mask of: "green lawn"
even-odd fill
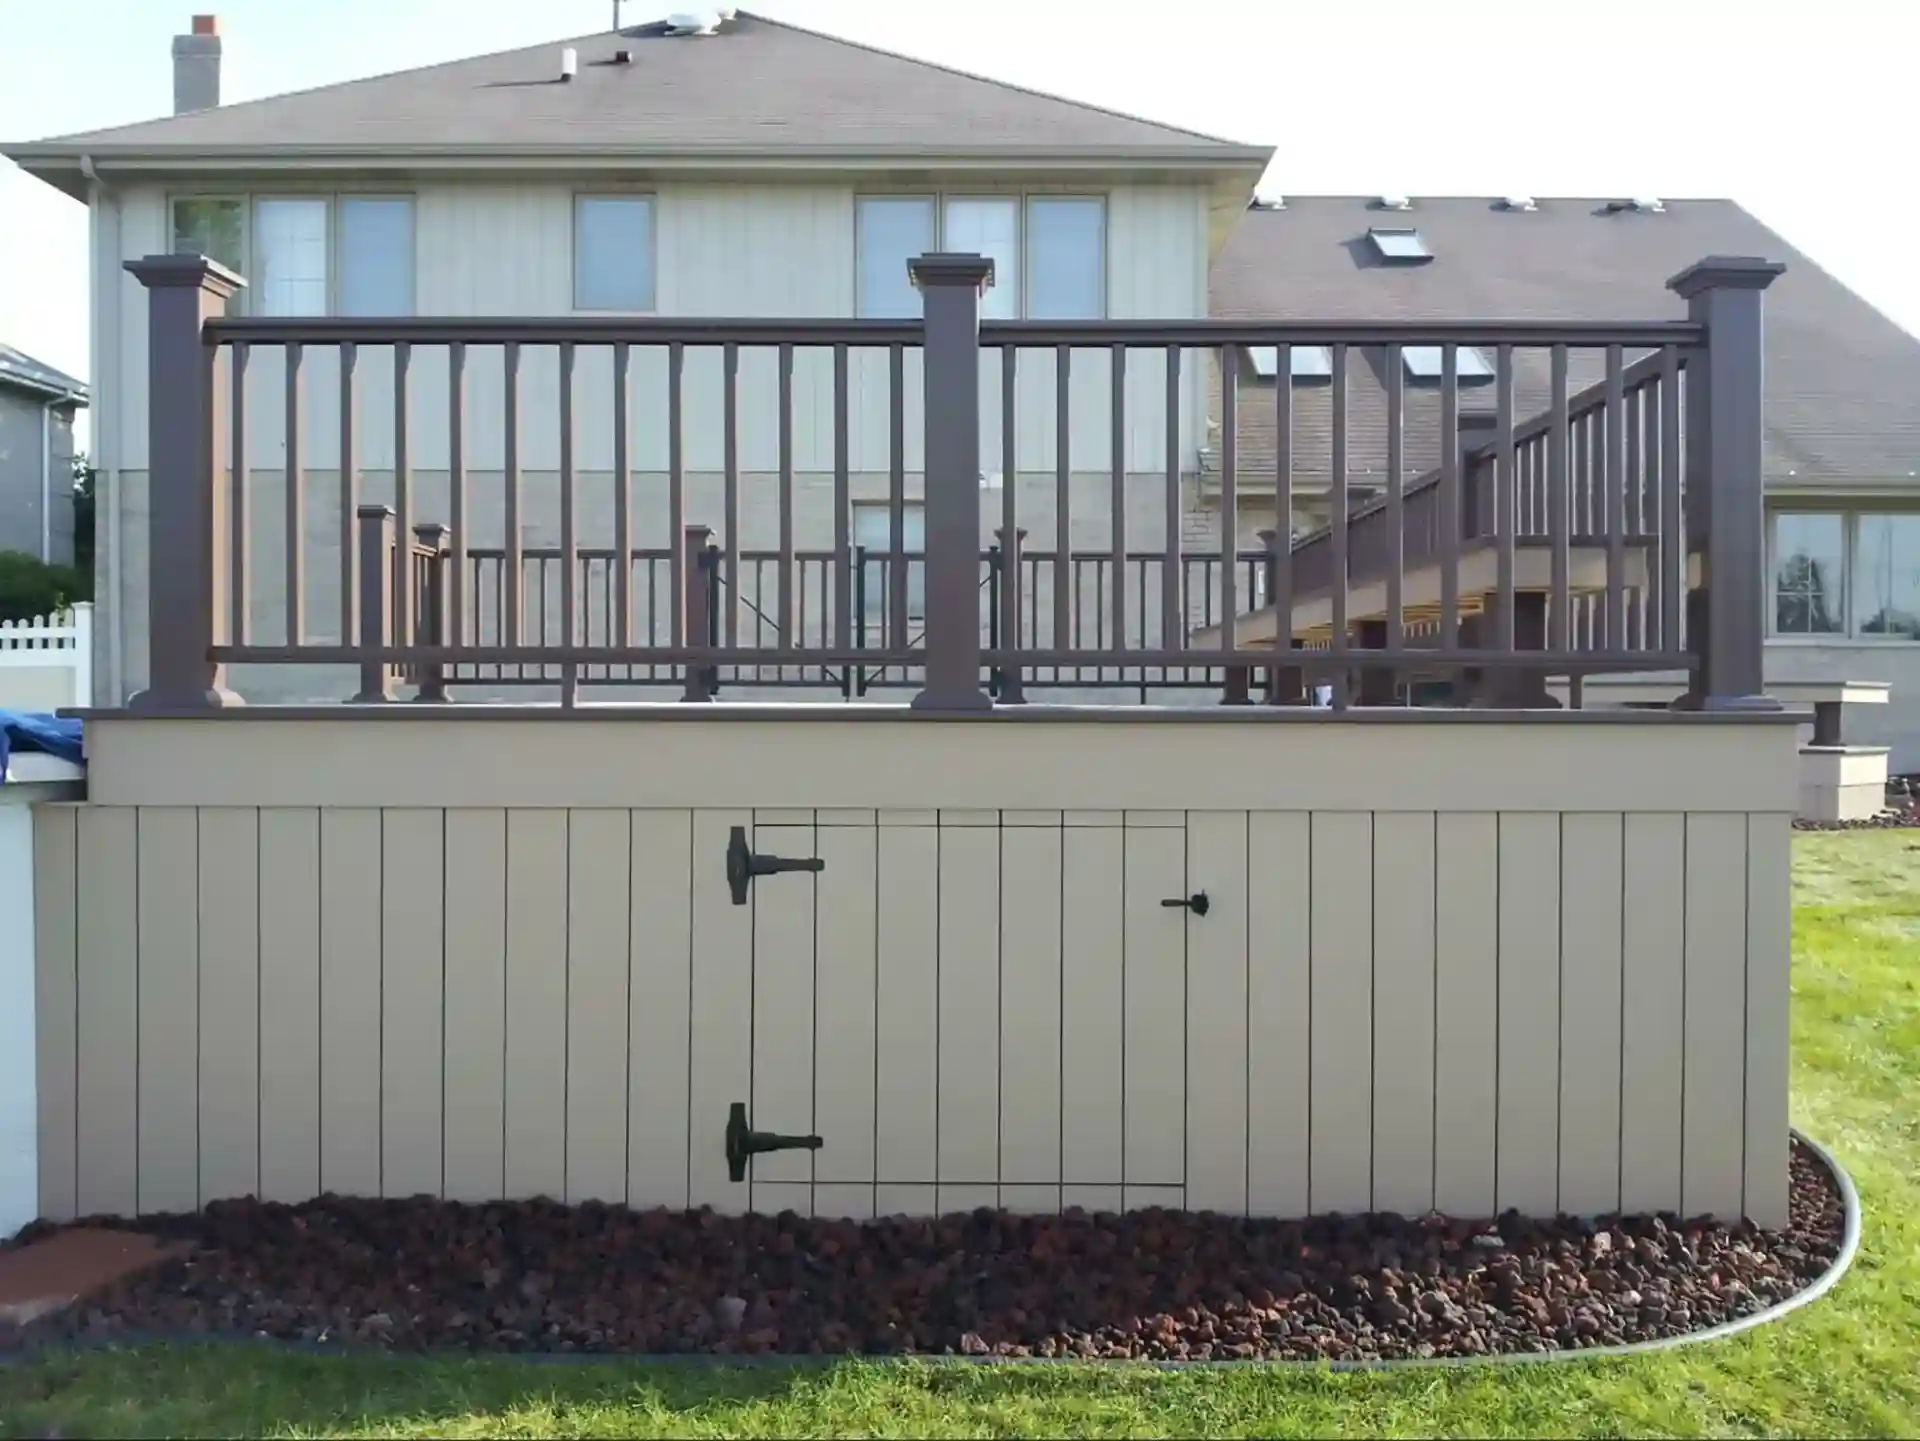
[[[1852,1273],[1826,1301],[1745,1339],[1638,1361],[1354,1376],[1249,1370],[1173,1374],[1112,1370],[843,1363],[828,1369],[726,1369],[308,1357],[235,1349],[154,1349],[51,1360],[0,1372],[0,1436],[495,1436],[968,1436],[1763,1435],[1920,1435],[1920,974],[1920,832],[1871,832],[1797,837],[1795,949],[1796,1123],[1837,1151],[1858,1182],[1867,1215],[1863,1249]]]

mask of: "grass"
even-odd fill
[[[1863,1249],[1852,1273],[1829,1298],[1780,1324],[1726,1343],[1636,1360],[1509,1369],[1364,1375],[1243,1370],[1179,1373],[1041,1367],[992,1369],[887,1362],[743,1369],[311,1356],[248,1348],[153,1348],[60,1356],[0,1371],[0,1436],[803,1436],[1537,1436],[1692,1435],[1909,1436],[1920,1434],[1920,1108],[1911,1099],[1920,1089],[1920,840],[1911,831],[1799,836],[1795,853],[1795,1122],[1834,1149],[1855,1176],[1867,1215]]]

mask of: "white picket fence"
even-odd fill
[[[84,601],[59,614],[21,621],[0,621],[0,709],[51,711],[67,707],[83,707],[92,705],[93,605]]]

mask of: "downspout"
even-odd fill
[[[102,380],[121,365],[118,349],[120,296],[118,283],[109,283],[118,273],[119,229],[116,216],[113,230],[115,266],[104,279],[99,261],[107,207],[114,200],[91,155],[81,154],[78,169],[89,183],[90,233],[89,289],[94,308],[91,354],[92,453],[96,461],[94,570],[97,590],[104,563],[106,625],[96,631],[96,650],[104,643],[105,665],[96,667],[95,703],[117,706],[125,700],[122,518],[117,420],[109,422],[109,413],[118,403],[115,383]],[[103,391],[112,404],[101,404]]]
[[[42,450],[40,556],[43,563],[51,564],[52,450],[54,399],[49,399],[43,403],[42,418]]]

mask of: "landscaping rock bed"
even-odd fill
[[[133,1228],[192,1243],[190,1254],[12,1336],[11,1345],[124,1336],[260,1336],[318,1343],[522,1352],[943,1354],[1179,1360],[1441,1357],[1558,1350],[1674,1337],[1753,1313],[1806,1287],[1826,1269],[1842,1245],[1843,1199],[1824,1164],[1795,1143],[1792,1224],[1779,1234],[1667,1217],[1531,1223],[1510,1215],[1493,1224],[1377,1216],[1272,1223],[1164,1211],[1028,1218],[984,1211],[932,1220],[891,1219],[865,1225],[782,1216],[727,1217],[545,1202],[464,1206],[427,1199],[383,1202],[325,1198],[296,1208],[248,1201],[216,1204],[199,1215],[142,1219]]]

